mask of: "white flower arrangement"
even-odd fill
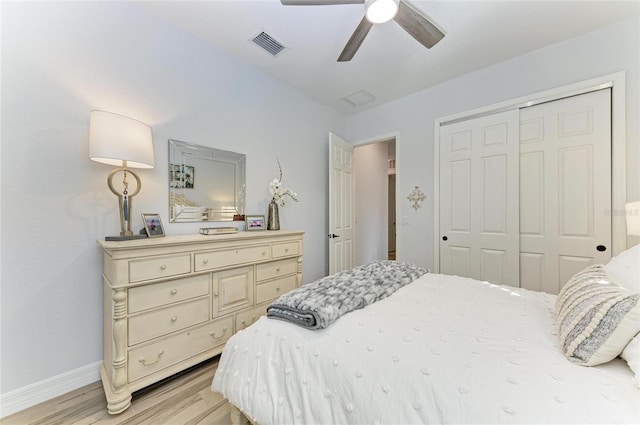
[[[290,197],[293,201],[298,202],[298,195],[289,188],[284,188],[282,185],[282,169],[279,160],[277,159],[280,174],[279,178],[272,180],[270,184],[270,192],[272,196],[272,201],[276,202],[279,206],[284,207],[285,205],[285,197]]]

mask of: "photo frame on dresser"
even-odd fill
[[[147,234],[149,238],[157,237],[161,237],[165,236],[164,230],[160,216],[160,214],[154,213],[143,213],[142,218],[144,223],[144,227]]]
[[[246,222],[246,230],[249,231],[266,230],[266,224],[264,215],[246,215],[245,224]]]

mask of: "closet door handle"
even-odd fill
[[[448,237],[447,236],[443,236],[442,239],[443,241],[447,241],[448,239]]]
[[[597,251],[602,252],[606,251],[607,247],[604,245],[598,245],[596,248]]]

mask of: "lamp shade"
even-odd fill
[[[90,114],[89,156],[91,160],[110,165],[123,166],[123,161],[127,161],[127,168],[153,168],[155,164],[151,127],[139,121],[123,115],[93,109]]]
[[[640,236],[640,200],[635,202],[627,203],[625,207],[626,211],[627,231],[627,235],[636,235]]]

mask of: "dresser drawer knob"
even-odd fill
[[[171,291],[171,295],[176,295],[177,293],[177,289],[172,289]]]
[[[276,291],[279,292],[280,291],[280,287],[276,287]]]
[[[218,336],[216,336],[215,331],[210,333],[210,337],[211,335],[214,339],[218,339],[225,335],[227,330],[227,327],[224,327],[221,334]]]
[[[216,292],[215,294],[214,292],[214,298],[217,298],[219,295],[220,294]]]
[[[262,256],[266,256],[266,252],[264,250],[262,253]]]
[[[286,253],[289,252],[289,248],[285,248],[285,251]]]
[[[202,260],[203,264],[207,264],[208,263],[208,259],[206,258]]]
[[[280,272],[281,268],[280,270],[280,267],[277,267],[276,270],[276,272]]]
[[[160,267],[161,270],[166,270],[167,266],[164,264],[163,263]]]
[[[256,316],[252,316],[252,318],[250,322],[250,324],[252,324],[256,322],[257,318]],[[242,320],[241,323],[245,327],[247,327],[248,326],[245,320]]]
[[[177,321],[178,317],[177,319],[177,316],[173,316],[171,319],[171,321],[172,323]]]
[[[237,250],[234,252],[237,254],[239,254],[239,251]]]
[[[157,355],[156,359],[152,361],[148,361],[145,359],[139,359],[139,362],[143,364],[142,365],[146,367],[151,366],[159,362],[161,358],[164,353],[164,350],[161,350]]]

